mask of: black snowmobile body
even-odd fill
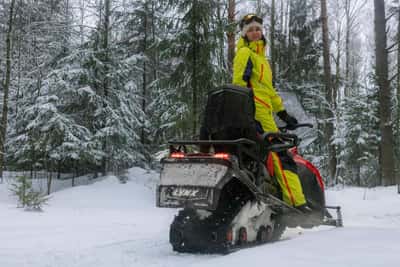
[[[257,177],[243,166],[240,159],[235,155],[223,153],[185,153],[184,150],[190,145],[212,144],[242,147],[244,145],[254,144],[251,140],[241,139],[230,141],[190,141],[170,142],[171,146],[170,157],[163,159],[160,183],[157,190],[157,207],[182,208],[172,223],[170,229],[170,242],[176,252],[226,253],[240,248],[278,240],[287,226],[292,227],[298,226],[311,227],[327,223],[324,193],[314,175],[304,169],[301,171],[303,188],[308,202],[313,204],[314,210],[312,214],[304,214],[281,201],[278,196],[279,190],[277,185],[272,185],[278,193],[274,195],[266,192],[264,182],[271,178],[265,177],[266,172]],[[328,225],[335,225],[339,223],[330,221]]]
[[[299,175],[307,202],[313,209],[312,213],[305,214],[282,201],[280,188],[275,178],[269,175],[265,155],[272,151],[277,152],[298,146],[298,140],[296,135],[285,133],[266,133],[261,140],[270,140],[278,137],[282,142],[275,144],[258,142],[253,136],[253,121],[246,125],[245,120],[253,120],[252,94],[247,89],[229,85],[227,88],[218,90],[209,98],[204,122],[209,140],[185,141],[171,141],[169,155],[161,161],[162,167],[159,186],[157,188],[157,207],[181,208],[170,227],[170,242],[174,250],[179,252],[226,253],[241,248],[278,240],[287,226],[292,227],[298,226],[309,227],[325,224],[341,226],[341,217],[334,221],[326,210],[323,183],[315,167],[294,152],[292,152],[298,166]],[[232,122],[232,113],[225,119],[226,109],[235,104],[235,100],[238,107],[245,106],[237,120]],[[250,138],[234,138],[240,136],[245,136],[250,133]],[[195,153],[197,147],[205,153]],[[229,124],[227,128],[222,127],[223,124]],[[224,110],[215,109],[216,105]],[[228,112],[234,112],[233,108]]]

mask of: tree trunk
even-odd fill
[[[233,61],[235,54],[235,30],[232,25],[234,25],[235,21],[235,0],[229,0],[228,3],[228,19],[229,31],[227,32],[228,46],[228,67],[230,72],[232,72]]]
[[[292,47],[293,41],[292,36],[291,29],[293,25],[293,20],[292,1],[288,1],[287,7],[288,9],[288,16],[287,21],[288,19],[287,28],[287,38],[288,42],[287,44],[288,50],[287,67],[287,79],[290,80],[291,80],[292,67]],[[283,61],[282,63],[284,64],[285,62]]]
[[[110,0],[105,0],[104,7],[105,8],[104,15],[104,19],[103,38],[103,42],[102,47],[104,54],[104,59],[107,64],[109,60],[109,46],[110,26],[110,21],[111,11]],[[104,96],[107,97],[109,93],[108,91],[109,89],[109,83],[107,75],[108,73],[108,67],[106,63],[105,68],[105,75],[103,83],[104,92]]]
[[[159,55],[158,48],[154,48],[156,49],[153,49],[152,57],[153,67],[152,66],[153,74],[152,81],[154,81],[158,79],[158,69],[157,69],[159,65]],[[157,35],[156,26],[156,10],[155,1],[152,1],[152,15],[151,24],[152,30],[151,28],[152,38],[152,44],[155,44],[156,42],[156,33]]]
[[[279,30],[279,38],[277,48],[277,64],[278,68],[277,72],[280,74],[282,74],[282,69],[283,69],[281,64],[282,62],[282,52],[285,46],[285,39],[281,37],[284,36],[284,5],[283,0],[281,0],[280,3],[280,7]]]
[[[20,94],[22,94],[21,91],[21,76],[22,71],[21,60],[21,50],[22,44],[21,37],[19,37],[18,40],[18,64],[17,69],[18,73],[17,84],[16,101],[15,112],[15,117],[18,118],[19,106]],[[16,118],[16,127],[17,127],[20,126]],[[19,129],[17,128],[16,129],[16,132],[19,133]],[[22,95],[21,98],[22,100]]]
[[[109,71],[108,67],[109,61],[109,45],[110,27],[111,5],[110,0],[104,0],[104,23],[102,29],[102,42],[101,46],[103,55],[104,68],[103,87],[103,97],[107,100],[109,93],[109,82],[108,75]],[[106,136],[103,145],[103,150],[107,154],[103,157],[102,164],[102,170],[104,176],[109,169],[109,162],[110,158],[108,154],[109,147]],[[106,101],[103,102],[106,103]]]
[[[321,0],[321,14],[322,26],[323,48],[324,76],[325,87],[326,93],[326,98],[329,105],[326,115],[327,123],[325,129],[325,135],[326,139],[325,141],[328,147],[328,164],[330,180],[335,179],[337,162],[336,155],[335,146],[331,144],[332,139],[334,134],[334,115],[333,111],[335,99],[333,98],[333,94],[331,77],[330,56],[328,22],[327,13],[326,0]]]
[[[276,58],[275,39],[276,31],[275,27],[276,23],[275,18],[275,0],[272,0],[271,5],[271,16],[270,39],[271,59],[271,66],[272,70],[273,84],[275,84],[276,76]]]
[[[52,175],[52,171],[51,170],[47,170],[47,195],[50,195],[51,193],[52,177],[53,179]]]
[[[142,85],[142,99],[141,108],[144,114],[146,114],[146,107],[147,87],[148,80],[147,77],[147,59],[143,60],[143,64]],[[144,35],[142,51],[144,55],[147,55],[148,27],[149,29],[148,20],[148,10],[147,3],[144,3],[145,7],[146,14],[144,14],[144,23],[143,27],[144,31]],[[141,131],[141,143],[145,145],[145,124],[143,121],[143,125]]]
[[[197,52],[199,48],[198,45],[198,37],[197,26],[195,22],[192,22],[191,27],[192,34],[193,38],[192,43],[192,64],[193,62],[192,69],[192,78],[191,82],[192,96],[192,121],[193,125],[192,132],[192,136],[195,136],[197,132],[198,109],[197,107],[198,101],[198,84],[197,76],[198,56]],[[197,0],[193,0],[193,7],[194,12],[196,12],[198,4]]]
[[[349,84],[350,60],[350,31],[351,27],[350,6],[350,0],[346,0],[345,3],[346,24],[345,45],[345,86],[344,93],[346,97],[350,96],[351,95],[350,91]]]
[[[262,2],[261,0],[257,0],[256,7],[256,14],[260,16],[261,15],[262,7]]]
[[[334,85],[334,93],[335,91],[333,98],[335,100],[335,104],[337,100],[338,102],[337,94],[338,96],[337,92],[339,91],[340,80],[341,76],[340,72],[341,54],[342,53],[341,48],[341,44],[340,46],[341,40],[341,27],[339,27],[337,31],[337,44],[336,59],[336,63],[335,65],[336,69],[335,71],[336,73]],[[336,109],[336,104],[335,107]]]
[[[70,17],[70,4],[69,0],[65,0],[65,6],[66,4],[65,11],[65,28],[64,32],[65,36],[63,36],[64,38],[63,47],[63,51],[64,55],[67,55],[70,47],[70,42],[71,36],[70,32],[71,28]]]
[[[391,116],[391,96],[390,83],[388,79],[388,61],[386,29],[385,6],[384,0],[374,0],[374,8],[375,18],[374,22],[375,26],[376,64],[376,74],[379,91],[379,104],[380,112],[379,110],[381,136],[380,147],[380,156],[381,180],[383,185],[395,185],[394,152],[394,143]]]
[[[7,130],[8,112],[8,103],[9,91],[11,75],[11,62],[12,46],[11,42],[12,40],[14,12],[15,0],[12,0],[10,5],[9,14],[9,20],[7,33],[6,40],[6,73],[4,87],[3,106],[3,110],[0,129],[0,175],[1,183],[3,183],[3,176],[5,152],[6,134]]]
[[[400,135],[400,7],[398,7],[398,23],[397,42],[398,42],[397,47],[398,48],[397,55],[397,121],[397,132],[399,137]],[[398,162],[397,165],[397,169],[396,173],[399,193],[400,193],[400,165]],[[400,151],[397,156],[400,157]]]

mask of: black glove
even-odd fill
[[[286,111],[287,110],[283,110],[279,112],[278,111],[277,116],[287,124],[286,127],[288,130],[292,130],[296,129],[296,126],[298,123],[297,119],[289,115]]]

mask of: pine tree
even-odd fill
[[[379,133],[377,129],[379,120],[376,115],[378,107],[377,94],[367,94],[368,91],[362,90],[359,95],[346,97],[342,105],[341,110],[343,110],[342,118],[343,124],[339,126],[343,132],[345,142],[342,144],[338,144],[343,158],[343,168],[342,182],[348,184],[354,184],[360,186],[376,186],[378,182],[376,178],[379,173],[377,172],[379,163],[376,156],[378,154],[379,142]]]
[[[33,190],[32,185],[32,181],[25,176],[18,176],[16,182],[12,183],[11,192],[18,198],[19,206],[28,210],[42,211],[42,207],[46,204],[49,198],[45,196],[40,192]]]
[[[178,126],[183,129],[180,135],[183,137],[193,136],[197,134],[199,125],[201,110],[205,103],[205,99],[206,93],[220,82],[218,73],[221,73],[221,67],[215,64],[215,59],[218,58],[215,53],[217,44],[216,32],[212,30],[211,25],[213,25],[214,11],[217,3],[214,1],[195,0],[193,1],[176,1],[177,12],[182,15],[176,25],[176,32],[172,33],[176,37],[171,41],[170,58],[175,57],[176,61],[170,81],[170,87],[178,89],[179,101],[186,104],[181,108],[186,111],[182,119],[182,124]]]
[[[317,33],[321,25],[319,19],[313,16],[314,4],[312,1],[297,1],[281,2],[279,6],[280,10],[277,8],[276,13],[280,14],[280,18],[276,21],[275,39],[277,43],[275,51],[276,60],[275,87],[279,90],[294,92],[299,98],[306,112],[317,119],[317,128],[314,132],[316,141],[311,143],[305,152],[308,158],[312,158],[314,163],[320,167],[324,177],[329,177],[325,171],[327,163],[327,151],[324,140],[324,135],[321,128],[327,122],[320,117],[320,113],[330,109],[330,105],[325,97],[321,76],[322,68],[320,64],[322,53],[322,41],[317,38]]]
[[[30,156],[24,159],[16,156],[18,154],[23,155],[26,151],[17,150],[20,146],[14,147],[16,137],[22,138],[18,142],[22,141],[27,123],[18,120],[23,120],[23,113],[34,105],[36,100],[40,95],[44,76],[51,70],[55,61],[66,54],[69,48],[70,43],[65,41],[71,37],[71,30],[68,26],[68,22],[71,18],[71,14],[68,5],[70,0],[59,1],[43,1],[35,2],[17,1],[16,6],[14,38],[14,76],[11,83],[13,87],[10,97],[12,104],[10,110],[10,131],[7,133],[10,138],[7,144],[7,159],[17,159],[29,163],[24,169],[32,168],[33,162],[29,162],[34,156],[33,146],[30,147]],[[30,145],[25,144],[25,148]]]
[[[6,41],[6,65],[4,86],[3,107],[2,112],[2,116],[0,128],[0,172],[1,184],[3,181],[4,160],[5,150],[6,137],[8,122],[8,105],[10,82],[11,76],[12,46],[11,42],[14,24],[15,0],[12,0],[10,4],[9,11],[9,18],[7,34]]]

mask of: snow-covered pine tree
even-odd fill
[[[177,12],[174,16],[174,21],[175,31],[170,33],[173,34],[168,52],[170,59],[174,59],[172,67],[173,72],[169,81],[170,87],[178,91],[178,100],[185,104],[180,108],[186,112],[182,114],[181,121],[177,124],[180,134],[176,137],[192,137],[198,134],[201,110],[204,105],[206,97],[206,93],[220,83],[220,75],[216,75],[224,68],[217,65],[217,56],[216,52],[218,52],[216,32],[211,25],[215,25],[215,13],[217,1],[193,0],[195,1],[173,1]]]
[[[131,78],[136,76],[132,70],[136,69],[137,62],[127,58],[116,41],[118,36],[115,32],[115,11],[118,7],[114,0],[101,1],[97,7],[98,13],[98,25],[87,44],[87,60],[83,65],[87,73],[84,84],[89,87],[94,94],[91,98],[92,110],[90,122],[87,126],[93,135],[92,142],[96,144],[96,149],[101,150],[103,154],[101,165],[102,172],[117,171],[121,168],[126,168],[135,164],[140,165],[144,163],[146,151],[140,141],[140,134],[144,121],[144,114],[140,107],[140,94],[136,85],[131,83]]]
[[[282,0],[277,7],[275,12],[281,16],[276,22],[275,39],[277,43],[275,52],[276,62],[275,86],[278,91],[290,91],[295,93],[299,98],[306,112],[317,119],[316,140],[308,146],[305,152],[307,157],[313,161],[322,171],[324,177],[328,177],[323,170],[327,168],[327,151],[324,145],[322,127],[325,122],[319,114],[331,108],[326,100],[321,77],[322,69],[320,62],[322,55],[322,40],[318,39],[318,33],[320,26],[320,21],[314,15],[314,5],[313,1],[304,1],[296,0],[285,3]]]
[[[8,122],[8,113],[10,84],[12,67],[11,65],[12,61],[12,53],[13,49],[12,44],[14,21],[15,4],[15,0],[12,0],[10,3],[9,11],[8,15],[9,19],[7,26],[6,43],[6,58],[5,78],[3,84],[3,101],[1,122],[0,129],[0,182],[3,183],[3,173],[5,162],[5,152]]]
[[[393,113],[392,113],[394,124],[393,130],[394,136],[394,144],[396,175],[396,181],[399,187],[399,194],[400,192],[400,125],[400,4],[399,0],[392,0],[387,3],[388,9],[388,15],[387,13],[388,21],[388,28],[394,28],[397,30],[388,31],[388,38],[389,64],[390,62],[389,72],[393,93],[393,99],[395,104],[393,106]]]
[[[318,64],[322,54],[321,40],[317,39],[316,34],[320,26],[320,21],[311,17],[312,10],[310,1],[294,0],[296,1],[290,1],[289,20],[287,35],[279,37],[287,39],[287,43],[285,49],[281,51],[282,55],[286,60],[281,63],[282,65],[280,68],[282,78],[292,81],[302,82],[303,81],[313,81],[317,80],[321,70],[321,66]]]
[[[17,128],[26,129],[14,137],[12,147],[16,148],[15,161],[19,162],[24,159],[29,159],[28,153],[35,151],[35,159],[40,161],[42,153],[45,160],[49,158],[53,169],[61,164],[62,167],[66,168],[78,165],[89,170],[97,170],[107,152],[109,170],[130,166],[134,163],[139,163],[143,161],[143,157],[138,129],[141,124],[139,119],[142,114],[139,105],[139,97],[135,96],[134,87],[125,82],[132,68],[133,63],[111,56],[108,67],[112,74],[109,77],[109,88],[107,98],[101,93],[101,76],[103,64],[97,53],[93,48],[94,43],[88,43],[86,48],[77,49],[68,56],[58,61],[57,67],[45,77],[40,92],[40,96],[25,109],[18,121],[23,124]],[[103,142],[106,138],[108,145],[108,150],[104,150]],[[40,167],[47,168],[40,163]]]
[[[157,140],[164,130],[157,122],[166,110],[162,102],[168,98],[163,94],[167,89],[161,85],[161,80],[168,76],[170,68],[165,66],[160,57],[162,44],[168,37],[168,28],[166,15],[168,7],[167,1],[145,0],[147,1],[131,1],[124,4],[122,9],[116,11],[116,23],[121,30],[121,34],[119,38],[119,52],[121,57],[132,63],[132,69],[127,81],[130,85],[135,87],[140,105],[143,114],[140,118],[142,126],[140,130],[140,141],[146,151],[152,151],[157,145]],[[146,164],[150,164],[149,152],[146,155]],[[171,106],[176,105],[173,101],[176,97],[167,97],[172,101]]]
[[[24,98],[20,101],[22,109],[18,114],[16,131],[10,143],[10,148],[14,153],[10,153],[10,160],[17,166],[27,169],[44,168],[48,170],[61,169],[65,171],[70,171],[76,168],[87,171],[114,171],[144,162],[144,156],[146,152],[140,142],[140,131],[142,127],[144,114],[140,108],[140,97],[136,85],[131,82],[135,75],[134,71],[138,62],[127,58],[116,43],[112,28],[113,15],[111,3],[106,1],[109,5],[98,6],[99,12],[109,15],[100,17],[97,29],[89,36],[89,41],[70,50],[65,50],[63,55],[58,54],[53,56],[49,66],[53,69],[47,72],[43,71],[37,76],[43,76],[37,83],[35,79],[28,80],[25,87]]]
[[[25,128],[22,128],[28,124],[18,120],[23,119],[23,113],[32,107],[40,94],[40,90],[42,86],[43,78],[53,66],[54,62],[58,58],[62,57],[68,49],[69,43],[65,40],[71,37],[70,33],[71,29],[67,25],[71,18],[70,6],[68,6],[69,0],[51,1],[52,2],[43,1],[35,2],[17,1],[16,6],[14,44],[14,75],[12,81],[13,90],[11,92],[10,100],[12,103],[10,110],[10,130],[7,134],[11,137],[7,146],[7,156],[14,159],[18,158],[17,154],[23,155],[27,151],[17,151],[17,147],[11,145],[22,141],[18,141],[13,138],[20,138],[24,135]],[[31,160],[35,158],[35,154],[31,147],[27,157],[21,161],[30,163],[26,166],[22,169],[32,169],[33,163]],[[7,162],[11,164],[16,162]],[[17,166],[9,166],[13,168]]]
[[[348,184],[362,186],[375,186],[378,184],[379,168],[378,156],[379,148],[379,130],[378,132],[379,119],[377,115],[378,105],[379,105],[376,92],[374,94],[373,90],[360,90],[360,92],[356,95],[346,97],[339,107],[341,115],[340,125],[338,126],[338,130],[343,138],[336,138],[335,142],[339,149],[339,158],[341,163],[339,167],[337,183]]]
[[[44,195],[40,192],[33,190],[32,185],[32,181],[25,176],[19,176],[14,183],[12,183],[11,191],[16,197],[17,195],[19,207],[24,208],[27,210],[42,211],[43,204],[44,206],[48,200],[48,197]]]

